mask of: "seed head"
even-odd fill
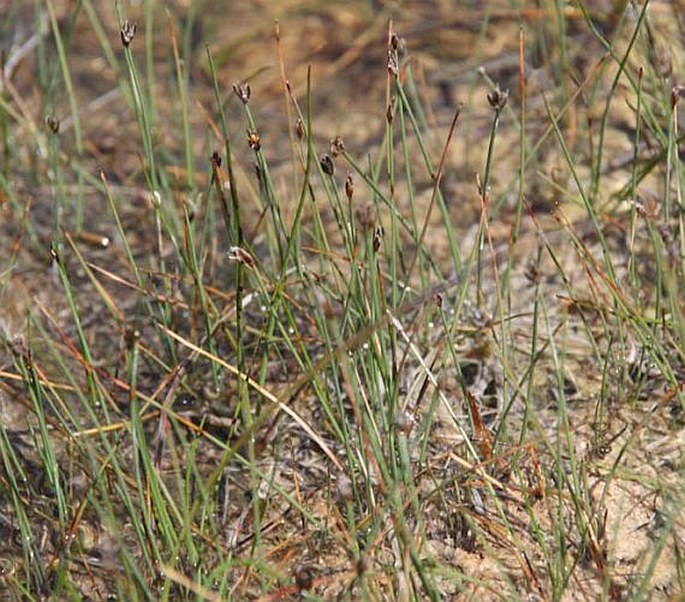
[[[330,151],[333,158],[334,158],[341,154],[345,152],[345,145],[343,139],[339,136],[338,136],[331,141]]]
[[[302,119],[298,118],[296,121],[295,125],[296,135],[301,142],[304,138],[306,132],[304,123],[303,123]]]
[[[502,92],[497,84],[496,89],[487,94],[487,99],[490,105],[495,111],[499,113],[506,105],[508,100],[509,92],[508,90]]]
[[[329,155],[325,154],[320,158],[320,164],[323,171],[328,175],[333,176],[335,170],[334,165],[332,158]]]
[[[394,32],[391,37],[391,47],[393,51],[397,52],[401,59],[407,52],[406,41],[404,37],[401,36]]]
[[[133,349],[135,345],[137,345],[141,337],[141,333],[139,329],[128,326],[125,330],[124,335],[124,342],[127,349],[129,350]]]
[[[48,127],[54,134],[58,133],[60,126],[60,120],[56,117],[52,115],[48,115],[45,119],[45,122]]]
[[[228,252],[227,256],[229,260],[244,264],[248,267],[254,267],[255,261],[253,257],[246,250],[241,247],[235,246],[231,246]]]
[[[345,192],[349,202],[351,203],[354,191],[354,186],[352,174],[348,170],[347,176],[345,182]]]
[[[238,82],[233,84],[233,90],[236,96],[240,99],[243,104],[247,104],[250,98],[251,90],[249,84],[242,84]]]
[[[259,134],[255,130],[249,129],[247,132],[247,138],[248,144],[252,150],[256,152],[260,150],[261,146],[261,142]]]
[[[539,284],[542,278],[542,274],[539,269],[538,265],[531,261],[528,265],[524,273],[525,278],[532,284],[536,285]]]
[[[443,307],[444,297],[442,292],[437,292],[434,297],[434,300],[437,308],[440,309]]]
[[[389,125],[393,122],[395,114],[395,102],[396,98],[393,96],[390,103],[387,105],[386,112],[386,119]]]
[[[375,227],[373,238],[373,246],[374,252],[378,252],[380,248],[382,242],[383,234],[383,228],[380,224]]]
[[[395,76],[398,74],[399,68],[396,56],[391,50],[388,50],[387,55],[387,70],[390,75]]]
[[[125,20],[120,30],[121,39],[124,46],[128,47],[133,40],[135,36],[137,28],[137,24]]]

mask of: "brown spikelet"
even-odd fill
[[[481,455],[481,460],[486,461],[492,457],[492,436],[484,424],[474,396],[470,391],[466,390],[466,394],[470,409],[475,431],[477,448]]]

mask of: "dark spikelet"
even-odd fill
[[[300,141],[304,140],[306,132],[304,123],[303,123],[302,119],[298,118],[296,121],[295,126],[296,135]]]
[[[335,171],[334,164],[332,158],[326,154],[321,157],[320,162],[321,167],[324,172],[328,175],[333,176]]]
[[[393,98],[391,102],[388,105],[386,111],[386,119],[389,124],[393,123],[395,112],[394,106],[395,104],[395,99]]]
[[[249,129],[247,132],[247,138],[248,144],[251,149],[256,152],[261,149],[261,140],[259,135],[256,130]]]
[[[391,50],[388,50],[387,57],[387,69],[389,74],[396,77],[399,71],[399,68],[396,56]]]
[[[381,225],[377,225],[374,232],[373,241],[373,248],[376,253],[379,250],[382,242],[383,234],[383,228]]]
[[[249,84],[242,84],[237,82],[233,84],[233,90],[236,96],[240,99],[243,104],[247,104],[249,102],[251,94],[251,90]]]
[[[45,123],[51,131],[55,134],[59,133],[60,124],[60,120],[52,115],[48,115],[45,119]]]
[[[133,40],[135,36],[137,28],[137,24],[125,20],[120,30],[121,41],[125,47],[129,46]]]
[[[255,261],[251,254],[241,247],[236,246],[232,246],[227,253],[227,256],[229,260],[237,262],[247,266],[251,268],[255,266]]]
[[[352,174],[348,171],[345,182],[345,192],[349,202],[351,202],[354,192],[354,184]]]
[[[497,84],[496,89],[487,94],[487,99],[490,105],[495,111],[500,112],[506,105],[508,101],[509,94],[509,90],[502,91]]]

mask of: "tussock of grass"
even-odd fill
[[[627,5],[604,20],[588,6],[512,9],[493,5],[452,15],[483,61],[466,69],[468,103],[442,107],[413,48],[432,45],[404,14],[389,22],[384,47],[371,14],[354,20],[369,27],[361,49],[387,57],[367,78],[380,99],[367,130],[328,135],[340,117],[320,109],[319,95],[336,100],[311,70],[291,80],[284,38],[288,17],[274,27],[276,78],[284,104],[277,136],[260,104],[258,77],[227,85],[211,38],[198,50],[193,39],[204,9],[166,10],[152,0],[106,13],[90,0],[66,14],[48,0],[28,13],[14,2],[14,16],[42,23],[19,63],[9,53],[0,99],[0,197],[4,219],[0,322],[5,350],[0,401],[0,586],[11,599],[295,599],[454,599],[468,598],[637,599],[676,596],[683,583],[682,453],[685,365],[683,166],[678,117],[685,96],[675,83],[685,52],[665,28],[665,4]],[[98,111],[88,113],[84,83],[91,72],[78,57],[85,46],[105,66],[112,89],[96,102],[112,102],[113,142]],[[489,45],[499,38],[514,59],[509,71],[492,69]],[[450,33],[423,14],[425,26],[437,40]],[[478,152],[476,176],[460,174]],[[223,60],[239,47],[218,48]],[[333,68],[354,64],[347,54]]]

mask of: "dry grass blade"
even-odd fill
[[[264,398],[275,405],[275,410],[272,412],[276,415],[282,411],[290,416],[308,435],[328,457],[338,470],[342,470],[342,466],[334,454],[323,440],[296,412],[280,399],[278,395],[273,394],[248,375],[241,372],[236,368],[222,359],[213,355],[174,332],[161,325],[158,327],[174,339],[195,353],[206,358],[220,366],[246,383]],[[286,396],[286,402],[290,400],[293,396]]]

